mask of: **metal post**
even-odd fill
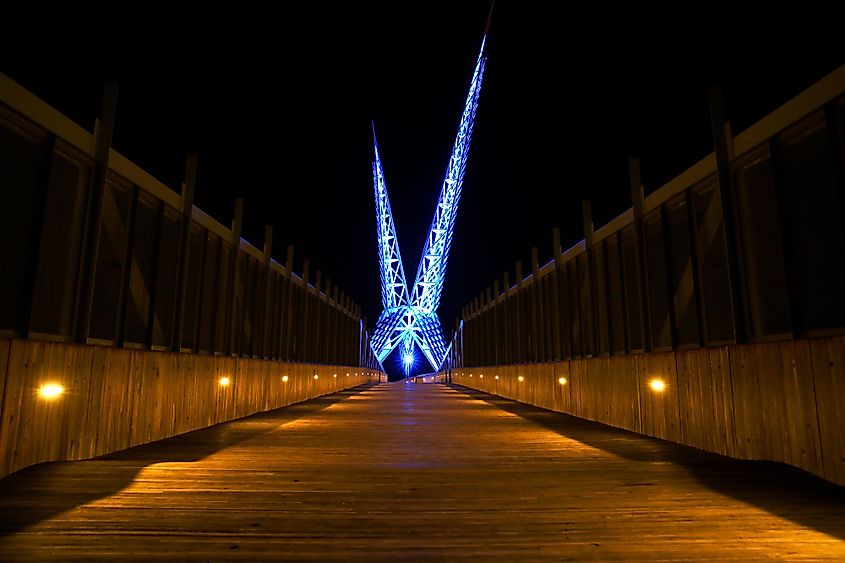
[[[560,229],[556,226],[552,231],[552,253],[554,261],[554,267],[552,271],[550,283],[551,287],[551,296],[550,303],[552,311],[552,355],[554,360],[561,360],[563,356],[561,346],[561,325],[559,285],[559,272],[562,262],[562,253],[560,239]]]
[[[262,343],[261,348],[261,356],[266,359],[272,355],[270,342],[272,341],[272,309],[271,305],[272,291],[272,282],[273,278],[272,273],[271,264],[273,245],[273,225],[265,225],[264,250],[264,254],[263,258],[265,270],[265,293],[264,306]]]
[[[748,337],[747,322],[745,310],[745,299],[742,286],[741,266],[739,258],[738,239],[736,224],[734,192],[730,169],[730,163],[733,157],[733,147],[730,126],[725,117],[721,88],[712,87],[708,90],[711,116],[711,125],[714,143],[720,201],[725,239],[725,246],[727,258],[735,336],[738,343],[747,341]]]
[[[582,202],[582,212],[584,232],[585,250],[587,261],[586,284],[587,282],[587,309],[590,314],[590,330],[586,331],[583,325],[585,319],[582,319],[582,333],[590,353],[594,357],[598,357],[598,338],[597,291],[595,280],[595,269],[593,253],[594,235],[594,227],[591,209],[591,202],[586,200]]]
[[[96,263],[102,226],[103,207],[109,164],[109,158],[115,122],[118,88],[117,83],[108,83],[104,86],[100,110],[100,115],[95,122],[93,138],[94,167],[91,193],[87,216],[84,248],[79,276],[79,287],[82,288],[77,299],[76,316],[78,320],[76,335],[78,341],[85,342],[90,334],[92,315]]]
[[[227,319],[229,339],[227,350],[230,355],[237,355],[240,351],[240,342],[236,316],[239,291],[239,262],[240,246],[243,218],[243,210],[244,202],[242,198],[237,198],[235,201],[234,214],[231,232],[232,235],[231,242],[233,249],[232,261],[230,265],[229,303],[228,310]]]
[[[177,290],[175,312],[175,326],[171,343],[171,350],[180,352],[184,325],[184,315],[186,299],[191,223],[197,168],[197,156],[190,155],[186,158],[185,177],[182,187],[181,202],[181,224],[177,279]]]
[[[644,351],[652,350],[651,325],[651,315],[649,299],[643,218],[644,208],[644,194],[640,174],[640,167],[639,160],[632,158],[629,162],[629,173],[633,212],[634,216],[635,241],[637,272],[640,300],[640,313],[642,343]]]

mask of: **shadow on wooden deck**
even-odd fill
[[[232,421],[220,423],[213,426],[86,460],[73,462],[48,462],[29,467],[0,479],[0,537],[12,534],[71,509],[117,493],[129,485],[143,468],[161,462],[194,462],[242,442],[275,430],[281,426],[340,402],[375,384],[366,384],[354,388]]]
[[[698,482],[712,491],[738,500],[799,524],[841,539],[845,539],[845,489],[797,468],[778,462],[740,460],[640,434],[492,395],[451,383],[450,388],[482,401],[569,438],[631,461],[647,463],[671,463],[685,467]],[[657,485],[649,481],[648,468],[644,467],[642,486]]]

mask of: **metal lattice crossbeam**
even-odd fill
[[[375,161],[373,165],[381,285],[383,310],[376,325],[371,343],[373,350],[381,363],[397,346],[402,345],[403,364],[407,375],[413,362],[415,349],[419,349],[434,370],[439,368],[448,351],[436,311],[439,306],[461,191],[486,60],[484,53],[486,38],[485,33],[436,207],[430,229],[426,237],[414,284],[409,292],[405,276],[377,143],[374,135]]]

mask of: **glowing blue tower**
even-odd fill
[[[484,53],[487,31],[484,36],[450,158],[430,229],[426,238],[414,284],[409,292],[404,272],[374,129],[375,160],[373,167],[383,310],[377,322],[371,342],[372,347],[380,363],[401,343],[403,368],[408,375],[416,357],[415,349],[419,349],[434,370],[439,368],[448,351],[436,311],[440,301],[452,237],[486,60]]]

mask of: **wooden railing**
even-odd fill
[[[541,267],[534,248],[530,273],[523,278],[519,262],[513,286],[506,271],[501,292],[498,280],[463,310],[463,321],[456,333],[447,366],[495,365],[671,350],[729,344],[845,334],[845,168],[843,164],[845,109],[845,70],[843,66],[733,139],[721,115],[721,102],[715,94],[711,100],[716,151],[664,186],[644,198],[637,160],[630,163],[633,207],[597,231],[593,229],[589,203],[584,204],[585,238],[563,253],[556,230],[553,235],[554,258]]]
[[[631,161],[632,208],[598,230],[593,229],[589,203],[584,205],[585,238],[563,253],[555,230],[553,259],[541,267],[534,249],[530,274],[524,278],[518,262],[514,286],[505,272],[502,292],[497,281],[466,308],[441,373],[452,382],[614,426],[740,458],[775,460],[798,466],[837,483],[845,484],[845,442],[841,431],[845,389],[845,139],[845,70],[843,66],[735,138],[724,121],[718,91],[710,92],[715,151],[651,195],[644,197],[637,161]]]
[[[85,130],[0,73],[0,336],[326,364],[360,365],[378,369],[359,307],[319,272],[311,280],[307,259],[301,277],[293,272],[293,247],[288,247],[284,266],[273,259],[272,229],[268,226],[262,250],[241,239],[243,203],[237,200],[232,227],[226,227],[193,205],[197,159],[187,158],[185,181],[178,194],[110,147],[117,89],[107,86],[94,134]]]

